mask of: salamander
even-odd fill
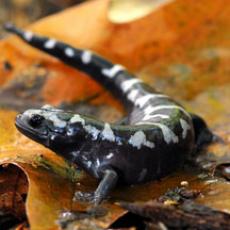
[[[98,205],[118,183],[129,185],[142,183],[164,177],[182,165],[185,160],[195,149],[199,133],[206,128],[206,124],[200,117],[191,115],[177,102],[167,95],[160,93],[126,70],[122,65],[114,64],[89,50],[78,49],[54,39],[42,36],[36,35],[30,31],[24,31],[8,23],[5,28],[10,32],[16,34],[28,44],[53,56],[67,64],[87,74],[102,85],[121,101],[127,109],[127,116],[124,122],[119,124],[104,122],[86,115],[76,114],[46,105],[39,109],[29,109],[16,117],[16,126],[22,133],[28,137],[52,150],[69,161],[75,163],[88,173],[100,181],[96,190],[91,195],[78,192],[76,196],[91,200]]]

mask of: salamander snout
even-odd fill
[[[15,123],[17,129],[25,135],[38,142],[43,143],[45,142],[47,138],[48,132],[49,131],[46,124],[46,120],[44,116],[33,111],[28,111],[24,113],[17,115]]]

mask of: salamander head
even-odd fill
[[[54,108],[50,106],[44,106],[40,109],[30,109],[21,114],[18,115],[16,119],[16,126],[18,130],[28,137],[41,144],[53,150],[58,153],[62,154],[66,154],[74,149],[75,150],[80,146],[82,142],[84,137],[84,133],[80,122],[74,123],[70,121],[75,115],[71,113],[65,112],[62,110]]]

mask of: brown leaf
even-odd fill
[[[9,213],[19,220],[24,220],[26,215],[25,212],[25,205],[24,203],[26,198],[28,187],[28,185],[26,177],[22,170],[14,166],[4,165],[2,165],[0,169],[0,210]]]

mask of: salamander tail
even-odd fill
[[[140,82],[140,80],[135,78],[133,75],[126,71],[124,67],[118,64],[113,64],[113,63],[98,55],[89,50],[79,49],[67,44],[48,37],[35,34],[31,31],[25,31],[16,27],[12,23],[8,23],[3,27],[8,31],[18,36],[28,44],[35,48],[45,52],[69,65],[87,74],[92,78],[102,85],[113,94],[126,104],[131,102],[131,107],[133,102],[128,98],[128,94],[131,89],[133,85]],[[133,95],[132,93],[131,98],[132,99]]]

